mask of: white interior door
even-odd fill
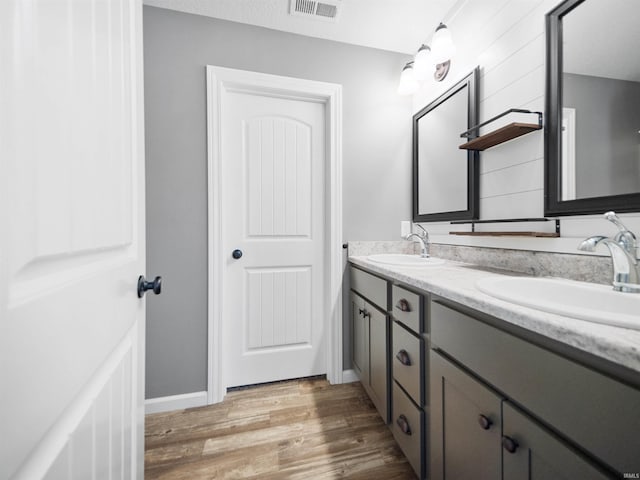
[[[224,371],[227,386],[237,386],[326,373],[324,326],[325,176],[325,106],[322,102],[263,91],[240,90],[226,92],[221,101],[221,173],[223,181],[222,229],[223,233],[222,249],[224,258],[223,305]],[[243,253],[239,259],[232,256],[235,250]]]
[[[135,295],[138,275],[144,272],[144,143],[142,123],[142,9],[140,0],[6,0],[0,3],[0,308],[0,478],[33,479],[108,479],[143,478],[144,302]]]

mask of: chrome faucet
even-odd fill
[[[612,222],[619,228],[619,232],[613,239],[603,236],[598,235],[587,238],[578,247],[579,250],[592,252],[596,250],[597,245],[602,244],[607,247],[612,258],[613,266],[613,289],[616,291],[632,293],[640,293],[640,266],[637,256],[637,243],[635,235],[625,227],[614,212],[608,212],[604,214],[604,218]]]
[[[409,240],[412,238],[416,238],[420,244],[421,248],[421,258],[427,258],[430,256],[429,253],[430,242],[428,233],[421,225],[417,224],[415,225],[422,231],[418,233],[412,233],[408,234],[404,239]]]

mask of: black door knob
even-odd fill
[[[143,275],[141,275],[138,280],[137,289],[138,298],[142,298],[147,290],[152,290],[155,295],[161,294],[161,285],[162,279],[159,275],[152,281],[147,281]]]
[[[235,249],[232,253],[232,257],[235,259],[239,259],[242,257],[243,253],[240,249]]]

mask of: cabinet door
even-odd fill
[[[640,468],[640,416],[638,406],[640,402],[640,390],[523,339],[482,322],[450,306],[433,301],[430,308],[431,318],[431,343],[437,348],[445,351],[459,363],[466,365],[480,377],[540,419],[602,461],[623,473],[637,473]]]
[[[417,407],[401,388],[397,382],[392,382],[391,390],[392,392],[392,403],[391,430],[395,439],[420,480],[424,477],[426,458],[422,457],[425,426],[423,411]]]
[[[350,306],[352,349],[352,360],[353,368],[361,382],[367,386],[369,382],[369,318],[365,314],[365,303],[364,299],[351,291],[350,300],[351,306]]]
[[[549,432],[544,429],[528,417],[517,410],[508,402],[504,402],[503,407],[503,480],[554,480],[558,479],[603,480],[610,477],[599,470]]]
[[[392,338],[391,361],[393,377],[409,395],[416,404],[421,406],[426,403],[424,400],[424,390],[423,385],[425,378],[424,372],[427,370],[422,371],[423,359],[424,340],[416,336],[399,324],[400,323],[392,322]]]
[[[501,398],[462,370],[432,350],[430,356],[431,367],[430,390],[431,411],[430,416],[430,478],[434,480],[478,480],[501,480]]]
[[[388,403],[389,391],[389,346],[388,337],[389,324],[388,316],[369,303],[365,303],[365,309],[369,319],[369,358],[370,362],[369,367],[371,396],[373,401],[385,422],[388,423],[389,419]]]

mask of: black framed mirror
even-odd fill
[[[640,58],[640,31],[637,27],[637,20],[640,16],[640,3],[636,0],[566,0],[546,15],[546,49],[545,162],[545,216],[597,214],[610,210],[621,212],[640,211]]]
[[[464,141],[459,134],[478,124],[478,83],[479,69],[477,68],[467,76],[413,116],[413,222],[422,222],[477,219],[479,210],[479,199],[478,152],[458,148]]]

